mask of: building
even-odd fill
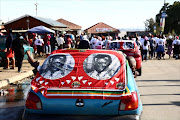
[[[69,27],[57,21],[47,18],[46,18],[35,16],[27,15],[27,14],[25,15],[20,17],[13,20],[9,21],[4,24],[3,24],[5,28],[12,28],[12,30],[27,30],[37,26],[41,26],[40,25],[53,29],[54,28],[63,29]]]
[[[119,30],[112,27],[102,22],[100,22],[84,30],[85,32],[85,33],[93,35],[104,36],[108,36],[109,35],[114,37],[119,35],[118,34],[121,32]]]
[[[64,30],[67,31],[65,32],[76,35],[80,35],[81,33],[81,31],[82,27],[78,25],[73,23],[61,18],[62,19],[58,19],[57,21],[64,24],[68,26],[68,28]]]

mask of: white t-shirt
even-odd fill
[[[156,43],[159,45],[160,45],[164,46],[165,44],[165,40],[163,39],[158,39]]]
[[[58,37],[56,40],[58,44],[58,46],[63,45],[61,44],[65,43],[64,38],[62,37]]]
[[[41,47],[44,43],[43,39],[36,39],[35,41],[35,45],[40,45]]]
[[[143,49],[144,50],[148,50],[149,48],[149,44],[150,46],[149,41],[147,41],[146,47],[143,42],[143,45],[142,43]]]
[[[180,40],[177,40],[177,39],[173,41],[172,45],[180,45]]]
[[[95,38],[92,38],[90,42],[91,46],[92,44],[92,49],[95,49],[96,42],[99,41]]]

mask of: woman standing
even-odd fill
[[[172,36],[169,36],[169,40],[167,42],[168,49],[166,53],[167,54],[169,55],[169,60],[171,57],[171,55],[173,50],[172,45],[173,41]]]
[[[145,59],[147,62],[147,55],[150,45],[147,37],[144,38],[144,43],[142,45],[143,50],[142,53],[143,51],[143,56],[142,61]]]
[[[72,40],[68,34],[67,39],[67,48],[71,49],[69,48],[71,48]]]

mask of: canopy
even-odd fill
[[[40,34],[45,33],[54,33],[56,32],[44,26],[36,26],[38,27],[34,27],[28,30],[29,33],[42,33]]]

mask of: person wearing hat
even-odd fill
[[[28,44],[28,42],[24,40],[23,36],[21,36],[18,32],[17,37],[14,41],[13,39],[12,48],[15,53],[15,58],[17,62],[18,72],[22,72],[22,70],[21,69],[24,56],[24,49],[23,44]]]

